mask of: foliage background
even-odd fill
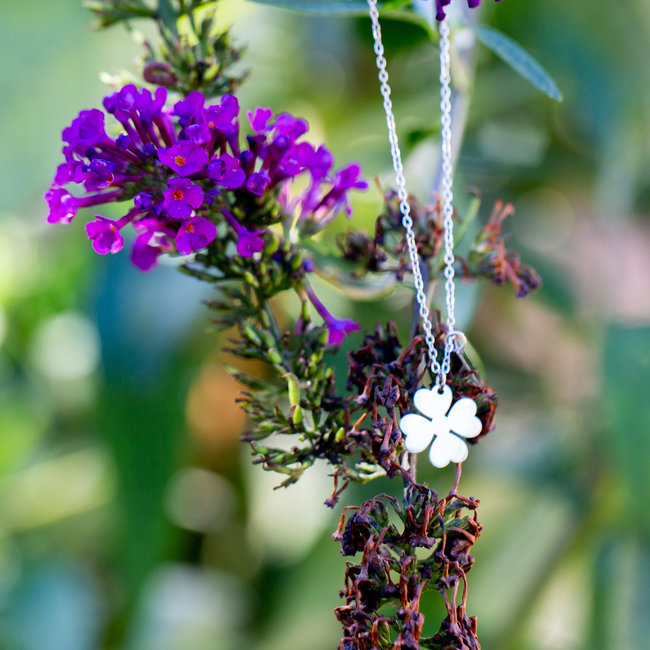
[[[45,225],[42,195],[60,157],[60,131],[80,109],[98,105],[106,91],[97,74],[131,69],[139,50],[120,29],[92,33],[89,16],[75,0],[0,3],[0,416],[0,647],[9,650],[133,650],[325,649],[337,646],[339,627],[331,613],[342,585],[343,561],[330,537],[340,513],[321,506],[331,487],[324,471],[314,468],[299,487],[272,493],[275,478],[250,465],[247,449],[236,440],[245,424],[233,402],[237,389],[221,367],[223,337],[209,333],[205,288],[167,266],[145,275],[131,267],[125,254],[102,260],[92,253],[78,222],[65,229]],[[469,456],[462,491],[480,498],[484,528],[470,580],[469,613],[478,615],[482,644],[488,650],[643,648],[650,635],[650,499],[648,387],[650,383],[650,75],[646,64],[650,33],[650,9],[645,0],[506,2],[485,4],[481,19],[512,36],[544,63],[564,92],[563,104],[551,103],[481,47],[457,189],[480,188],[485,219],[495,198],[513,201],[518,211],[510,224],[516,247],[543,275],[546,286],[533,297],[517,303],[506,289],[461,287],[461,312],[486,366],[486,378],[502,397],[497,430]],[[387,176],[389,162],[366,19],[306,17],[235,0],[222,0],[223,21],[236,20],[234,35],[249,46],[245,62],[253,71],[240,93],[241,106],[267,105],[309,118],[313,141],[327,141],[340,164],[357,158],[368,176]],[[426,199],[436,146],[429,135],[437,120],[436,53],[418,27],[387,22],[385,32],[401,139],[408,145],[410,189]],[[410,296],[404,291],[381,303],[353,302],[330,290],[327,303],[371,327],[376,319],[401,319]],[[382,200],[373,190],[356,200],[355,225],[371,224]],[[426,478],[443,492],[452,484],[450,474],[430,471]],[[378,488],[351,489],[342,500],[355,503]],[[336,371],[345,373],[345,348]]]

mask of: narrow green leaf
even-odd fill
[[[563,97],[556,83],[539,62],[508,36],[493,28],[480,25],[473,25],[472,28],[481,42],[482,42],[501,58],[517,72],[543,93],[558,101],[562,101]]]
[[[257,3],[291,10],[302,13],[345,16],[364,16],[368,14],[368,3],[364,0],[249,0]],[[427,36],[433,40],[437,39],[437,30],[433,28],[425,18],[412,10],[401,8],[407,6],[410,0],[387,0],[383,2],[378,2],[378,6],[382,8],[382,18],[407,22],[422,28],[426,32]]]
[[[591,613],[590,638],[586,646],[592,650],[608,650],[612,648],[637,648],[640,640],[650,638],[650,619],[647,614],[650,606],[650,552],[647,538],[629,534],[613,528],[611,536],[600,542],[593,564],[593,608]]]
[[[157,7],[157,14],[164,25],[176,36],[178,32],[178,27],[177,25],[178,15],[171,1],[172,0],[158,0]]]
[[[368,14],[368,4],[366,0],[251,0],[258,3],[269,5],[292,10],[305,13],[330,14]],[[396,0],[391,2],[377,3],[381,6],[395,8],[407,4],[408,0]]]
[[[609,470],[617,473],[617,486],[623,496],[621,502],[625,507],[621,515],[627,526],[643,530],[650,537],[650,510],[638,504],[647,504],[650,499],[650,474],[647,470],[647,460],[650,455],[650,411],[647,407],[647,396],[650,383],[650,327],[639,327],[620,325],[611,325],[607,333],[604,360],[604,388],[602,402],[606,425],[603,431],[607,451],[603,452],[610,464]]]
[[[458,245],[462,240],[467,231],[468,227],[474,222],[478,214],[481,203],[481,199],[480,196],[474,195],[470,197],[469,204],[464,212],[460,226],[457,229],[454,239],[455,245]]]
[[[255,2],[305,13],[332,14],[352,14],[365,13],[368,7],[367,3],[363,0],[252,0]]]

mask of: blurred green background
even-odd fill
[[[321,505],[331,489],[325,468],[313,468],[298,487],[273,492],[277,478],[251,466],[247,449],[237,439],[246,424],[233,402],[238,389],[222,368],[224,336],[210,331],[208,312],[200,303],[210,292],[167,264],[145,275],[130,266],[126,253],[103,259],[91,253],[79,218],[67,228],[47,226],[42,196],[60,159],[60,130],[83,108],[97,107],[107,90],[98,74],[132,70],[140,49],[121,28],[94,33],[91,16],[74,0],[12,2],[0,1],[0,357],[0,649],[5,650],[327,650],[341,638],[332,610],[338,603],[345,564],[330,536],[341,513]],[[469,613],[478,616],[481,642],[486,650],[650,649],[650,166],[650,6],[646,0],[546,0],[499,3],[486,2],[480,20],[506,32],[544,63],[565,94],[561,105],[545,98],[481,46],[456,187],[460,200],[473,187],[482,191],[482,220],[498,197],[515,203],[511,244],[543,274],[544,288],[531,298],[516,302],[509,288],[459,288],[462,317],[501,401],[496,431],[469,455],[460,490],[481,500],[480,517],[485,527],[470,577]],[[239,94],[243,109],[265,104],[309,118],[312,142],[326,141],[340,164],[359,159],[367,177],[391,178],[367,19],[304,17],[235,0],[223,0],[222,21],[234,20],[237,42],[250,44],[244,62],[253,71]],[[437,115],[436,52],[420,28],[388,21],[384,27],[400,137],[406,148],[409,188],[426,201],[435,165]],[[356,316],[369,330],[377,319],[400,319],[410,298],[407,290],[380,304],[352,303],[331,290],[326,297],[337,315]],[[381,203],[378,191],[357,198],[354,226],[370,226]],[[344,504],[399,486],[381,481],[345,492]],[[423,477],[442,492],[450,489],[451,473],[423,469]],[[443,617],[437,597],[426,600],[427,631]],[[345,372],[345,350],[340,352],[338,372]]]

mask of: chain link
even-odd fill
[[[453,350],[460,352],[466,341],[464,334],[455,328],[455,307],[453,211],[453,171],[451,137],[451,94],[449,26],[444,19],[440,24],[440,61],[442,144],[441,160],[442,170],[442,183],[441,192],[444,236],[445,294],[447,317],[447,329],[442,360],[438,360],[432,323],[430,319],[428,301],[425,293],[412,219],[392,106],[391,94],[377,6],[377,0],[368,0],[379,81],[388,130],[388,134],[403,225],[406,232],[406,241],[410,259],[420,316],[428,350],[431,369],[436,378],[436,387],[444,386],[449,369]]]
[[[388,134],[398,196],[400,203],[400,211],[402,215],[402,223],[406,232],[406,239],[414,282],[420,317],[428,350],[431,369],[435,376],[439,376],[442,369],[437,357],[432,323],[430,319],[428,301],[424,289],[424,285],[411,214],[398,139],[396,131],[395,120],[392,108],[391,91],[388,81],[387,63],[384,54],[379,17],[376,0],[368,0],[374,40],[374,49],[381,92],[388,130]]]

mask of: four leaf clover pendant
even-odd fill
[[[419,389],[414,396],[415,407],[423,414],[408,413],[401,418],[399,426],[405,436],[405,448],[412,453],[420,453],[430,444],[429,459],[434,466],[440,468],[447,466],[450,462],[461,463],[468,457],[468,447],[463,438],[474,438],[482,431],[482,423],[476,415],[477,405],[473,399],[466,397],[460,398],[452,404],[453,396],[451,388],[446,384],[441,391],[436,387],[429,389]]]

